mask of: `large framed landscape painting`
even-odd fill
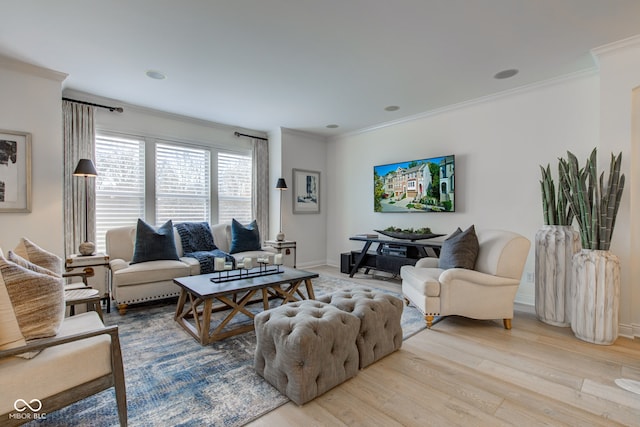
[[[293,169],[293,214],[315,214],[320,212],[320,172],[297,169]]]
[[[27,133],[5,130],[0,130],[0,212],[31,212],[31,134]]]

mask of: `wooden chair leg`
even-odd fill
[[[425,315],[425,319],[427,324],[427,328],[430,329],[431,329],[433,323],[434,317],[433,315]]]
[[[508,330],[510,330],[512,328],[512,324],[511,323],[512,319],[505,319],[507,318],[503,319],[504,328]]]
[[[125,378],[118,332],[116,329],[116,333],[111,335],[111,341],[112,372],[114,380],[114,384],[120,427],[126,427],[128,422],[127,407]]]

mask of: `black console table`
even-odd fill
[[[346,259],[341,260],[342,265],[346,260],[348,263],[350,277],[353,277],[360,267],[365,267],[365,275],[371,269],[373,269],[387,272],[398,275],[402,265],[415,265],[418,259],[426,257],[438,257],[442,242],[434,239],[427,239],[419,242],[407,240],[385,239],[354,236],[349,240],[366,242],[360,252],[354,251],[343,255]],[[373,242],[378,244],[375,252],[368,252]],[[340,270],[344,270],[343,265]]]

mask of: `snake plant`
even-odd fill
[[[554,182],[549,165],[545,168],[540,166],[542,176],[542,180],[540,181],[541,187],[544,223],[546,225],[571,225],[574,216],[566,197],[565,193],[563,189],[566,185],[563,175],[559,172],[559,179],[556,199],[556,191]]]
[[[622,152],[617,156],[611,155],[609,175],[605,186],[604,179],[604,171],[597,177],[597,153],[595,147],[584,166],[580,168],[576,156],[569,151],[566,159],[560,159],[560,172],[567,185],[563,188],[565,195],[578,223],[581,237],[581,241],[583,249],[609,250],[612,236],[624,186],[625,178],[624,174],[620,174]]]

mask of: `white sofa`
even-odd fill
[[[106,249],[110,259],[111,292],[121,314],[125,314],[128,305],[148,301],[167,298],[179,295],[180,288],[172,282],[174,278],[200,274],[200,263],[194,258],[184,256],[180,238],[174,226],[174,237],[177,253],[181,260],[161,260],[130,264],[133,257],[136,237],[136,225],[109,229],[106,234]],[[219,224],[210,226],[215,245],[221,250],[228,253],[230,248],[231,240],[231,226],[227,224]],[[273,256],[276,251],[270,247],[265,247],[258,251],[239,252],[231,255],[239,261],[247,257],[254,260],[258,257]]]

